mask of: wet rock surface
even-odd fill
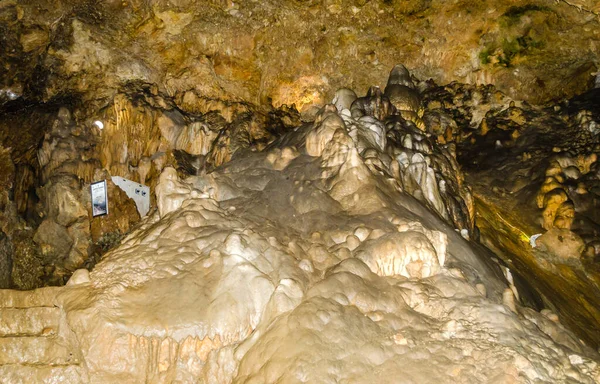
[[[8,248],[5,258],[6,275],[12,269],[25,271],[34,267],[37,277],[26,283],[19,277],[4,286],[29,289],[47,284],[62,285],[77,268],[91,268],[107,250],[116,245],[141,220],[134,201],[111,182],[110,176],[118,176],[147,185],[152,189],[150,203],[156,209],[154,190],[163,167],[174,165],[181,175],[203,174],[228,161],[239,149],[250,148],[260,150],[286,127],[299,122],[299,114],[294,108],[266,109],[248,104],[209,100],[197,97],[192,93],[179,101],[188,112],[179,108],[175,99],[161,95],[153,87],[133,85],[97,111],[79,107],[42,106],[27,119],[17,113],[4,115],[4,144],[14,146],[3,150],[3,229],[11,241],[13,231],[20,230],[29,235],[28,243],[39,257],[11,257]],[[90,182],[107,179],[108,208],[112,215],[93,217],[91,207]],[[32,151],[33,139],[26,134],[22,141],[9,126],[17,122],[30,126],[40,143],[37,151]]]
[[[600,8],[595,0],[450,2],[435,0],[209,1],[165,0],[88,1],[0,0],[0,287],[26,291],[0,290],[0,382],[207,382],[211,383],[320,382],[600,382],[600,90]],[[134,201],[110,180],[115,175],[149,187],[151,211],[141,218]],[[93,217],[89,183],[107,179],[109,216]],[[30,290],[49,285],[64,285],[68,287]]]

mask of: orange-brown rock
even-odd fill
[[[514,98],[540,102],[584,91],[594,84],[593,74],[598,70],[598,8],[593,0],[517,3],[508,1],[452,2],[423,0],[397,1],[336,0],[320,3],[289,0],[233,3],[225,1],[168,3],[159,0],[76,4],[71,1],[56,3],[45,0],[8,2],[0,15],[5,30],[1,62],[5,70],[0,78],[0,98],[5,100],[22,95],[47,100],[63,94],[82,93],[90,100],[109,99],[123,85],[134,82],[156,84],[161,91],[178,97],[192,91],[207,98],[281,105],[294,103],[304,113],[332,98],[331,91],[348,85],[362,94],[398,63],[404,63],[417,77],[443,83],[455,80],[474,84],[493,83]],[[41,90],[37,83],[48,85]]]
[[[108,215],[101,216],[92,218],[91,204],[87,204],[87,212],[90,218],[90,232],[92,242],[96,243],[101,240],[104,236],[110,235],[114,236],[114,233],[121,235],[128,233],[136,223],[140,220],[140,216],[138,212],[134,201],[127,196],[126,193],[113,183],[106,174],[102,177],[106,177],[108,192]],[[88,199],[90,198],[88,193]]]

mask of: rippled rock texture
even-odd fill
[[[91,380],[97,382],[323,382],[496,382],[573,381],[594,383],[599,377],[598,354],[561,326],[556,315],[547,309],[543,314],[521,306],[498,266],[465,240],[471,232],[466,215],[453,218],[447,195],[451,185],[460,185],[451,152],[446,153],[413,124],[396,114],[385,117],[386,124],[370,116],[353,118],[349,109],[326,105],[313,121],[286,132],[261,151],[239,150],[230,161],[207,174],[180,178],[175,168],[163,167],[155,190],[158,209],[97,265],[88,278],[68,286],[58,298],[70,327],[77,336]],[[368,102],[381,106],[381,96],[370,95]],[[463,237],[454,225],[464,225]]]
[[[392,0],[225,1],[157,0],[92,1],[3,0],[0,9],[0,288],[30,289],[69,282],[66,287],[27,291],[0,291],[0,382],[128,383],[405,382],[600,382],[600,301],[600,8],[595,0],[484,1]],[[147,185],[151,189],[150,213],[141,218],[133,201],[109,179],[114,175]],[[109,216],[92,217],[89,183],[108,179]]]
[[[302,122],[295,108],[266,109],[242,102],[213,101],[191,93],[182,99],[172,98],[151,87],[129,88],[98,110],[75,113],[58,109],[37,153],[44,199],[39,202],[43,217],[32,240],[18,242],[14,255],[28,252],[42,259],[51,249],[70,249],[61,261],[64,268],[77,268],[77,242],[112,235],[108,230],[124,222],[127,226],[116,238],[118,243],[91,270],[77,269],[65,287],[32,291],[0,291],[0,377],[6,382],[207,383],[348,382],[597,382],[600,380],[600,356],[595,348],[594,323],[577,305],[565,306],[582,288],[597,289],[591,278],[574,280],[561,275],[550,278],[527,264],[531,251],[545,271],[574,271],[589,276],[596,260],[582,249],[596,249],[579,226],[577,190],[592,192],[598,159],[583,152],[593,149],[597,135],[590,127],[598,116],[574,100],[563,114],[561,107],[545,111],[516,102],[493,88],[451,84],[444,87],[414,79],[403,65],[392,69],[386,88],[371,87],[364,97],[348,88],[337,90],[332,103],[322,106],[310,121]],[[92,218],[86,207],[86,181],[117,175],[148,184],[152,188],[152,210],[144,219],[130,216],[123,197],[113,187],[112,200],[122,198],[112,217]],[[543,141],[528,141],[529,135],[547,126],[536,122],[559,122],[573,141],[564,148],[543,147]],[[521,166],[534,172],[520,184],[528,193],[511,200],[494,179],[510,190]],[[26,229],[9,195],[3,217]],[[532,153],[517,158],[511,151],[524,145]],[[541,238],[529,235],[537,226],[548,230]],[[494,256],[476,241],[480,239],[499,253]],[[503,257],[512,248],[519,262]],[[551,206],[549,194],[563,197]],[[563,281],[579,282],[565,290]],[[533,226],[519,228],[521,218]],[[556,187],[547,191],[549,176]]]

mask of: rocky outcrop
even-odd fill
[[[61,108],[51,130],[47,133],[38,154],[41,171],[41,185],[39,192],[42,204],[41,215],[44,219],[37,229],[33,241],[40,246],[43,257],[52,268],[50,279],[57,283],[64,283],[73,271],[82,266],[87,261],[91,244],[90,227],[90,220],[85,202],[90,200],[86,184],[93,181],[94,171],[99,165],[95,151],[95,138],[87,127],[78,126],[68,109]]]
[[[457,143],[458,159],[466,173],[466,181],[473,189],[477,211],[477,224],[482,234],[483,243],[500,256],[513,272],[527,280],[555,310],[567,325],[595,345],[600,343],[597,319],[600,314],[595,308],[599,307],[598,231],[600,220],[595,207],[599,205],[598,184],[598,166],[599,136],[593,128],[598,116],[597,89],[550,108],[541,109],[513,101],[487,87],[466,87],[455,84],[442,88],[433,88],[425,92],[425,102],[432,111],[425,111],[425,120],[430,121],[438,134],[438,139]],[[453,117],[456,125],[446,123],[443,135],[440,123],[444,120],[427,118],[434,110],[437,116]]]
[[[474,173],[474,163],[496,177],[505,176],[502,187],[529,190],[524,196],[533,208],[547,172],[563,177],[562,192],[571,193],[570,176],[590,189],[596,171],[594,158],[556,151],[559,173],[541,163],[523,185],[514,181],[512,162],[496,170],[489,152],[531,144],[528,122],[537,112],[525,103],[517,103],[492,88],[452,84],[446,87],[420,82],[399,66],[392,70],[386,92],[373,85],[364,97],[346,88],[337,91],[333,102],[313,113],[315,119],[301,124],[293,108],[267,110],[244,103],[210,102],[194,94],[178,100],[146,85],[118,93],[107,107],[86,115],[60,111],[39,152],[43,220],[36,228],[25,231],[13,251],[13,281],[47,283],[49,276],[67,276],[63,271],[94,266],[91,272],[78,269],[53,302],[58,308],[38,308],[46,293],[0,291],[0,298],[10,308],[0,322],[0,331],[22,332],[28,340],[11,336],[0,345],[0,355],[20,357],[0,361],[2,376],[21,381],[52,377],[74,382],[237,382],[320,381],[383,382],[403,376],[418,382],[576,381],[590,384],[600,379],[599,356],[593,348],[595,325],[573,305],[564,305],[570,294],[580,295],[570,303],[595,303],[589,280],[568,278],[589,267],[578,254],[585,244],[577,232],[579,202],[573,197],[574,217],[558,205],[550,231],[539,237],[526,237],[519,221],[505,214],[506,200],[479,206],[478,217],[483,242],[496,249],[501,259],[506,242],[520,259],[502,265],[473,241],[479,238],[473,194],[461,167],[478,176],[475,192],[481,201],[481,184],[501,192],[487,173]],[[147,184],[154,196],[148,216],[139,219],[135,205],[114,185],[108,182],[110,216],[91,218],[88,183],[115,175]],[[526,309],[538,296],[517,278],[522,270],[535,271],[533,286],[546,300]],[[544,151],[520,154],[517,164],[544,159]],[[581,152],[588,149],[592,133],[586,127],[578,137]],[[541,210],[525,217],[544,224]],[[106,253],[100,258],[93,255],[92,241]],[[502,235],[490,239],[491,220]],[[479,142],[482,153],[469,152]],[[565,328],[561,321],[573,327],[578,336]],[[566,297],[557,291],[569,286]]]
[[[386,153],[414,151],[389,139],[382,150],[376,141],[368,141],[370,126],[353,120],[348,111],[328,104],[317,115],[317,119],[287,133],[263,151],[241,150],[233,159],[207,174],[180,178],[175,167],[164,167],[155,190],[158,208],[115,249],[109,252],[87,277],[67,286],[58,300],[77,339],[91,380],[101,382],[252,382],[343,380],[361,383],[408,377],[416,381],[494,382],[500,380],[574,380],[591,383],[599,379],[598,355],[562,326],[553,311],[536,312],[523,306],[499,273],[499,267],[476,251],[432,206],[420,202],[405,191],[401,180],[392,174],[394,158]],[[319,141],[319,132],[334,132],[329,140]],[[437,186],[446,177],[433,171]],[[387,118],[407,124],[398,114]],[[439,149],[433,145],[430,156]],[[353,129],[365,131],[351,135]]]
[[[255,2],[164,0],[88,1],[0,1],[0,288],[27,289],[70,282],[58,291],[0,291],[0,382],[274,382],[283,381],[380,382],[401,377],[413,382],[599,382],[600,317],[600,104],[600,9],[594,0],[535,0],[524,5],[508,1],[373,0],[267,1]],[[110,180],[115,176],[148,186],[151,209],[141,218],[134,202]],[[93,217],[89,183],[107,179],[109,216]]]
[[[16,291],[0,291],[0,383],[35,383],[57,382],[72,384],[87,382],[88,377],[83,366],[76,340],[66,324],[61,309],[55,306],[55,296],[60,292],[60,288],[44,288],[39,290],[22,292]]]
[[[475,84],[493,84],[513,98],[538,103],[582,92],[592,87],[599,64],[598,7],[593,0],[550,1],[542,0],[521,4],[493,1],[478,2],[347,0],[298,2],[294,0],[238,3],[223,1],[202,2],[128,1],[119,3],[65,2],[58,4],[44,0],[24,2],[6,1],[0,11],[0,26],[5,37],[0,57],[4,70],[0,83],[0,100],[7,101],[21,97],[48,100],[64,94],[82,94],[88,100],[110,100],[122,85],[133,82],[155,84],[160,91],[181,99],[193,92],[212,100],[236,100],[278,106],[295,104],[300,111],[307,112],[331,99],[333,89],[349,86],[363,94],[397,63],[403,63],[421,79],[431,78],[443,84],[453,81]],[[398,96],[407,89],[388,90]]]
[[[238,150],[246,148],[261,149],[289,124],[297,124],[298,114],[294,109],[264,110],[247,104],[213,101],[198,97],[192,92],[177,100],[158,93],[156,88],[133,84],[126,92],[117,94],[109,104],[98,111],[76,106],[71,110],[65,107],[47,113],[51,117],[35,158],[30,159],[22,154],[29,146],[36,145],[26,137],[21,143],[7,127],[5,144],[16,144],[15,148],[3,149],[0,154],[3,189],[1,207],[2,227],[10,242],[14,240],[11,232],[29,226],[21,235],[32,234],[30,239],[20,236],[28,251],[12,257],[10,246],[3,249],[3,273],[8,276],[13,268],[18,277],[3,285],[32,288],[46,284],[63,284],[73,271],[84,266],[92,267],[102,254],[133,228],[140,218],[133,200],[110,180],[113,175],[149,185],[151,198],[150,206],[156,207],[153,190],[164,167],[175,164],[182,175],[204,173],[230,160]],[[109,216],[92,217],[89,183],[107,179]],[[27,284],[23,277],[30,274],[31,278]],[[25,124],[35,124],[37,120],[33,119]],[[44,131],[44,127],[30,127]]]

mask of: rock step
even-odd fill
[[[36,364],[59,365],[79,364],[79,358],[66,346],[60,342],[58,338],[54,337],[30,337],[24,336],[22,337],[0,337],[0,365],[9,364],[25,364],[32,365]]]
[[[16,308],[39,307],[54,307],[54,300],[56,296],[63,288],[61,287],[46,287],[27,291],[9,290],[0,290],[0,308]]]
[[[0,308],[0,337],[9,336],[51,336],[57,333],[60,316],[60,309],[56,307],[32,307],[30,308]]]
[[[0,384],[73,384],[88,383],[87,376],[83,368],[76,365],[54,366],[39,366],[31,365],[11,364],[9,365],[0,365]]]

